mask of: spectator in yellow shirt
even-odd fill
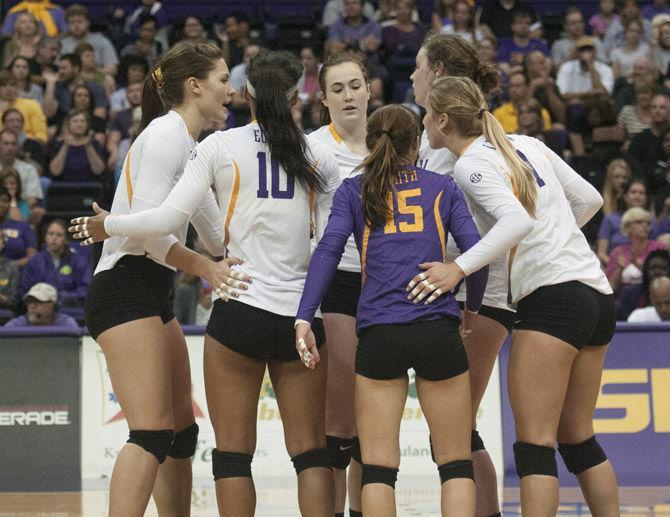
[[[517,112],[517,103],[528,97],[528,84],[524,73],[520,72],[513,72],[509,78],[508,89],[509,101],[503,104],[492,112],[493,114],[501,124],[506,133],[514,133],[518,131]],[[551,128],[551,121],[549,111],[542,107],[541,113],[545,131]]]
[[[25,121],[24,131],[27,137],[33,139],[37,140],[44,144],[47,142],[47,124],[46,117],[39,103],[32,99],[17,98],[17,92],[18,86],[16,80],[10,72],[0,72],[0,115],[8,109],[13,108],[21,112]]]

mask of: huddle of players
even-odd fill
[[[604,355],[615,328],[611,289],[579,228],[600,208],[601,196],[541,142],[529,137],[507,137],[487,108],[484,94],[498,85],[496,73],[479,64],[473,49],[459,37],[429,36],[419,54],[413,80],[417,102],[426,108],[422,138],[413,114],[397,104],[383,107],[366,119],[368,88],[363,64],[345,53],[330,58],[319,73],[329,124],[305,138],[292,121],[290,109],[301,73],[297,59],[284,52],[262,52],[250,65],[246,90],[254,121],[246,126],[210,135],[191,152],[184,169],[149,178],[140,165],[151,157],[152,133],[181,135],[180,155],[194,147],[187,109],[176,109],[148,124],[126,158],[126,182],[120,182],[112,211],[74,222],[73,230],[89,242],[107,239],[97,275],[108,274],[105,284],[134,281],[148,268],[162,290],[177,267],[207,278],[219,294],[205,336],[205,377],[208,406],[217,441],[212,463],[221,515],[253,515],[256,501],[250,467],[255,447],[257,400],[267,365],[282,415],[286,445],[298,476],[298,498],[302,516],[344,515],[345,471],[350,462],[350,515],[395,515],[394,488],[400,461],[399,428],[407,392],[409,367],[415,370],[418,396],[430,430],[432,447],[442,484],[442,515],[499,515],[494,468],[476,431],[475,414],[503,339],[514,328],[509,368],[510,394],[518,436],[513,450],[521,483],[522,512],[528,515],[555,515],[559,505],[555,444],[570,470],[577,475],[593,514],[618,515],[617,479],[593,434],[592,420]],[[129,461],[143,490],[129,515],[141,512],[152,490],[161,497],[160,482],[165,458],[182,459],[194,452],[197,426],[183,436],[174,414],[169,428],[162,422],[130,422]],[[115,329],[147,317],[167,330],[174,323],[159,291],[122,301],[144,310],[115,319],[114,303],[94,281],[86,311],[109,363],[113,384],[132,368],[115,357]],[[173,109],[189,103],[216,110],[230,94],[225,70],[212,79],[221,63],[213,55],[204,75],[183,81],[181,102],[167,102]],[[203,221],[213,254],[223,245],[230,257],[218,265],[183,248],[182,230],[193,220]],[[153,73],[154,89],[165,103],[169,79],[169,52]],[[109,514],[123,508],[113,474]],[[452,290],[465,278],[461,308]],[[165,184],[165,193],[149,193],[157,181]],[[149,405],[128,394],[128,405]],[[163,395],[164,404],[180,396]],[[319,239],[313,254],[310,237]]]

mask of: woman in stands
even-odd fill
[[[470,448],[471,406],[467,358],[458,330],[461,313],[452,293],[431,281],[443,270],[474,273],[467,279],[467,302],[462,331],[468,332],[480,306],[488,273],[484,266],[503,250],[517,243],[530,228],[530,219],[512,194],[499,197],[510,206],[500,217],[517,226],[491,246],[490,242],[484,247],[461,192],[450,177],[414,167],[418,146],[418,128],[413,114],[403,106],[391,105],[379,109],[368,120],[366,142],[371,151],[361,164],[362,174],[344,181],[335,195],[327,228],[312,259],[296,322],[296,344],[308,349],[304,354],[307,366],[312,367],[319,358],[310,324],[339,262],[349,236],[353,233],[360,253],[364,280],[357,315],[359,342],[356,357],[356,414],[363,463],[362,490],[363,514],[370,517],[396,515],[394,488],[400,460],[399,438],[400,424],[408,387],[407,369],[414,368],[419,399],[433,438],[435,458],[442,483],[442,515],[475,516],[476,497]],[[444,264],[447,232],[451,233],[464,254],[448,265]],[[420,285],[430,286],[433,291],[428,303],[410,302]],[[407,282],[415,276],[415,284],[406,290]]]
[[[514,314],[507,300],[507,261],[504,255],[489,265],[489,278],[483,303],[471,334],[465,337],[463,341],[469,360],[473,410],[472,447],[477,493],[477,516],[499,516],[496,472],[492,462],[477,431],[476,415],[485,391],[501,346],[511,329]],[[486,94],[494,90],[499,86],[499,75],[493,66],[479,62],[475,48],[457,35],[433,35],[426,39],[416,58],[416,69],[411,78],[417,103],[424,108],[430,87],[436,78],[444,76],[465,76],[474,80]],[[447,149],[432,149],[429,144],[426,131],[422,135],[418,163],[420,167],[442,174],[452,175],[456,157]],[[482,210],[470,203],[470,208],[482,236],[486,225],[482,217]],[[458,250],[450,238],[447,254],[452,258],[458,255]],[[458,293],[457,298],[461,303],[464,299],[464,293]]]
[[[298,476],[298,496],[301,515],[308,517],[333,516],[333,479],[328,460],[325,427],[326,364],[314,370],[304,369],[295,348],[293,324],[310,257],[312,225],[326,219],[318,214],[330,206],[330,195],[340,182],[337,160],[325,146],[307,142],[292,117],[291,108],[297,101],[298,85],[303,69],[296,57],[287,52],[261,52],[249,64],[246,94],[254,121],[245,126],[209,135],[194,151],[184,174],[164,203],[155,209],[127,216],[98,216],[86,227],[96,241],[111,235],[130,235],[140,238],[169,234],[184,226],[213,183],[216,189],[224,230],[224,244],[231,253],[243,259],[254,282],[230,303],[215,302],[205,338],[205,383],[209,412],[216,438],[212,461],[219,511],[222,516],[251,517],[255,512],[256,496],[250,466],[256,446],[257,407],[260,387],[268,367],[284,426],[286,447]],[[315,324],[319,347],[325,342],[322,324]]]
[[[521,482],[522,515],[555,516],[558,510],[559,490],[555,452],[556,444],[568,469],[577,476],[593,516],[619,516],[617,484],[613,468],[594,436],[593,415],[599,392],[605,354],[615,328],[615,310],[612,290],[580,227],[587,223],[603,204],[600,194],[554,153],[536,139],[516,135],[509,139],[488,109],[483,96],[474,82],[464,77],[446,77],[435,80],[427,99],[426,130],[432,148],[448,147],[457,157],[453,178],[489,224],[485,239],[494,239],[516,229],[514,220],[509,227],[499,216],[504,210],[503,196],[513,192],[533,219],[531,232],[510,252],[509,286],[511,301],[517,305],[509,364],[508,387],[516,425],[515,462]],[[454,287],[462,274],[450,279],[445,288]],[[430,295],[432,290],[425,287],[416,299]],[[521,174],[512,173],[520,167]]]
[[[335,481],[335,516],[343,516],[345,500],[349,491],[349,515],[361,516],[360,488],[360,447],[357,439],[354,409],[354,386],[355,382],[354,363],[357,343],[356,328],[356,314],[361,285],[360,258],[353,238],[348,241],[345,252],[321,306],[326,339],[329,346],[326,418],[327,444]],[[359,174],[357,168],[368,153],[365,141],[368,100],[370,93],[364,64],[356,55],[349,53],[338,53],[329,57],[320,70],[319,76],[324,108],[324,122],[330,122],[309,135],[309,142],[320,142],[330,148],[337,158],[341,180]],[[353,457],[349,472],[348,491],[346,471]]]
[[[239,285],[228,268],[235,260],[216,263],[184,248],[188,219],[164,236],[151,235],[144,238],[115,237],[105,242],[86,302],[86,321],[89,331],[104,352],[115,395],[127,420],[130,431],[129,440],[117,457],[110,485],[110,516],[143,516],[152,491],[160,514],[190,515],[191,457],[195,452],[198,430],[192,408],[190,369],[186,343],[179,325],[172,312],[170,296],[177,268],[202,277],[216,287],[220,296],[234,295],[231,284]],[[143,128],[125,159],[124,175],[116,189],[111,214],[144,214],[148,209],[161,205],[181,175],[201,129],[212,119],[224,121],[233,90],[228,83],[229,72],[219,48],[206,45],[176,46],[166,54],[145,83],[142,102]],[[204,193],[199,199],[200,208],[190,218],[211,253],[218,257],[225,254],[214,193]],[[89,237],[88,229],[76,237]]]

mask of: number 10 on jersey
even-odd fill
[[[294,195],[295,180],[293,176],[286,175],[287,184],[283,191],[280,186],[280,170],[279,163],[273,158],[270,159],[271,181],[271,197],[274,199],[292,199]],[[267,157],[265,152],[257,152],[258,163],[259,183],[257,194],[257,198],[270,198],[270,193],[267,187]]]

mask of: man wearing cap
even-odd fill
[[[26,294],[23,298],[27,307],[27,313],[11,320],[6,323],[4,327],[11,328],[45,326],[57,326],[79,331],[79,326],[73,318],[59,312],[57,307],[58,297],[56,289],[49,284],[41,282],[34,285]]]
[[[577,58],[566,61],[559,67],[556,84],[567,105],[566,116],[566,123],[574,155],[585,155],[582,133],[586,130],[582,105],[583,101],[592,96],[601,95],[609,96],[612,92],[614,83],[614,75],[611,67],[601,62],[596,60],[595,45],[593,38],[586,36],[582,36],[575,41]]]
[[[576,45],[576,41],[583,36],[585,36],[585,24],[583,14],[579,8],[574,6],[567,9],[564,16],[563,27],[565,33],[565,37],[559,39],[554,42],[551,48],[551,56],[556,66],[560,66],[564,62],[568,60],[577,58]],[[603,62],[607,61],[603,43],[595,36],[593,40],[597,60]]]

